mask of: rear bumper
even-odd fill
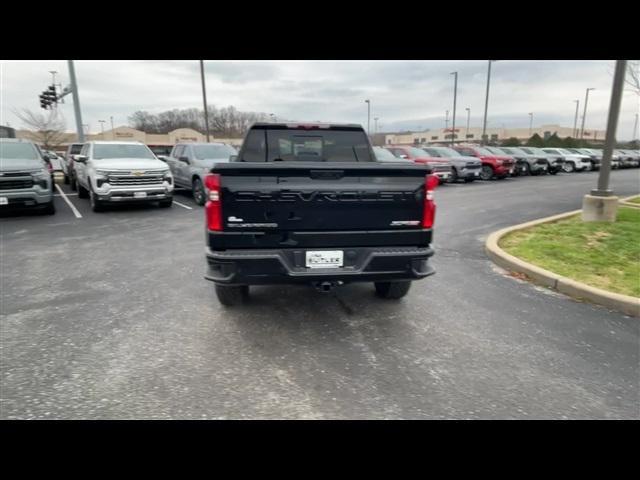
[[[344,253],[344,266],[339,268],[311,269],[305,266],[305,249],[234,250],[216,251],[207,248],[206,255],[208,268],[205,279],[224,285],[252,285],[290,283],[305,283],[321,281],[364,282],[394,280],[417,280],[434,274],[435,270],[429,265],[428,260],[435,253],[431,247],[347,247],[342,249]],[[318,248],[312,250],[335,250]]]

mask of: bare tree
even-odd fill
[[[625,83],[629,86],[631,91],[640,96],[640,61],[628,61],[627,70],[627,74],[625,77]]]
[[[26,109],[12,111],[27,127],[32,133],[37,143],[42,144],[45,150],[55,149],[63,142],[65,135],[66,124],[63,118],[59,115],[58,110],[54,108],[45,113],[38,113]]]

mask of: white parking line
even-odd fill
[[[75,193],[67,193],[64,195],[69,196],[76,196],[79,194]],[[58,197],[62,195],[58,194],[54,194],[54,196],[58,196]]]
[[[58,184],[55,184],[56,189],[57,189],[64,200],[67,203],[74,214],[76,218],[82,218],[82,216],[76,208],[70,201],[62,190]]]
[[[173,200],[173,203],[178,205],[186,209],[192,210],[193,208],[189,206],[188,206],[176,201],[177,200]]]

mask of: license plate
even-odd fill
[[[147,192],[134,192],[134,198],[143,198],[147,197]]]
[[[475,172],[475,176],[479,176],[479,172]]]
[[[0,205],[8,205],[8,198],[6,197],[0,197]]]
[[[343,251],[306,251],[306,268],[334,268],[343,266]]]

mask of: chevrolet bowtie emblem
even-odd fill
[[[145,173],[142,171],[132,171],[132,175],[137,176],[141,176]]]

